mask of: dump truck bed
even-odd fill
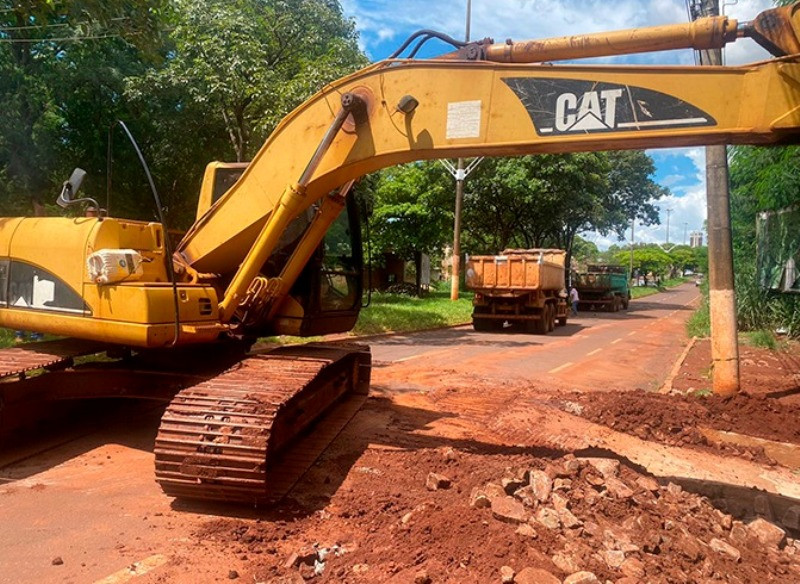
[[[561,250],[506,250],[500,255],[488,256],[472,256],[467,259],[466,282],[468,288],[478,291],[514,291],[559,290],[564,287],[564,267],[565,253]]]

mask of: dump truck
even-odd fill
[[[138,397],[168,402],[154,444],[156,479],[168,496],[257,504],[283,497],[314,460],[312,453],[338,434],[332,423],[353,414],[368,392],[371,360],[368,348],[342,344],[309,344],[266,351],[252,350],[257,338],[267,335],[311,336],[351,330],[360,311],[363,273],[358,209],[350,189],[361,176],[397,164],[448,157],[497,156],[722,144],[786,144],[800,141],[800,3],[765,11],[748,23],[718,16],[676,25],[519,42],[461,42],[429,29],[413,34],[392,57],[325,85],[281,121],[252,160],[243,167],[210,164],[199,193],[197,219],[175,246],[141,150],[137,149],[159,216],[156,222],[115,216],[89,196],[76,197],[86,172],[78,170],[64,184],[56,202],[73,210],[60,217],[4,217],[0,223],[0,327],[40,331],[65,338],[0,350],[0,425],[18,422],[20,411],[35,411],[51,401],[100,397]],[[476,323],[522,318],[543,333],[564,306],[546,250],[506,254],[508,266],[520,266],[521,289],[505,283],[509,299],[507,314],[486,319],[485,293],[480,292]],[[685,48],[719,48],[747,36],[767,49],[775,58],[742,67],[559,65],[557,61]],[[451,45],[454,51],[433,59],[414,59],[421,46],[434,38]],[[496,266],[494,290],[503,287],[502,262],[491,258],[480,269]]]
[[[567,294],[564,288],[566,251],[555,249],[506,249],[500,255],[474,256],[467,258],[466,271],[466,286],[474,292],[472,321],[475,331],[494,331],[502,329],[505,322],[522,327],[526,331],[536,334],[546,334],[554,330],[556,323],[562,326],[567,324]]]
[[[579,296],[579,308],[585,309],[589,308],[593,309],[600,308],[614,313],[621,309],[628,309],[631,296],[629,286],[629,275],[626,267],[615,265],[588,265],[586,271],[574,274],[572,285],[577,289]]]

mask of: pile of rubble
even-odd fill
[[[533,547],[546,535],[538,547],[549,554],[550,566],[502,566],[499,577],[503,583],[526,584],[536,582],[579,584],[610,581],[623,584],[645,581],[704,581],[717,579],[732,582],[770,581],[764,574],[775,574],[775,581],[800,581],[800,544],[789,538],[783,529],[759,518],[746,525],[715,509],[706,499],[686,492],[676,484],[661,485],[652,477],[641,475],[612,459],[575,457],[568,455],[539,469],[525,470],[473,489],[470,496],[471,507],[513,527],[518,537],[529,539]]]

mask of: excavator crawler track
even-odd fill
[[[358,409],[368,393],[371,357],[368,348],[362,346],[313,344],[299,347],[286,347],[260,355],[249,356],[218,376],[182,390],[173,398],[163,416],[155,444],[156,478],[167,495],[184,498],[262,504],[279,500],[286,494]],[[310,433],[311,426],[324,418]]]
[[[74,357],[98,353],[109,347],[100,343],[75,339],[61,339],[63,340],[32,342],[0,350],[0,379],[24,374],[37,369],[66,367],[71,365]]]

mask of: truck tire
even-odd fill
[[[493,319],[473,318],[472,322],[473,328],[476,332],[493,332],[497,331],[502,330],[503,326],[503,321],[498,319]]]
[[[630,297],[631,296],[627,295],[623,298],[622,308],[625,310],[628,310],[630,302]]]
[[[547,312],[547,318],[548,332],[553,332],[555,329],[555,316],[556,310],[554,304],[549,304],[546,306]]]
[[[568,319],[568,317],[566,316],[561,316],[563,317],[558,317],[557,322],[558,326],[566,326]]]
[[[533,334],[542,335],[546,335],[548,331],[548,321],[549,313],[547,309],[547,305],[541,309],[540,319],[528,321],[528,331]]]
[[[620,307],[620,299],[616,294],[613,298],[611,305],[611,312],[615,313],[619,311]]]

